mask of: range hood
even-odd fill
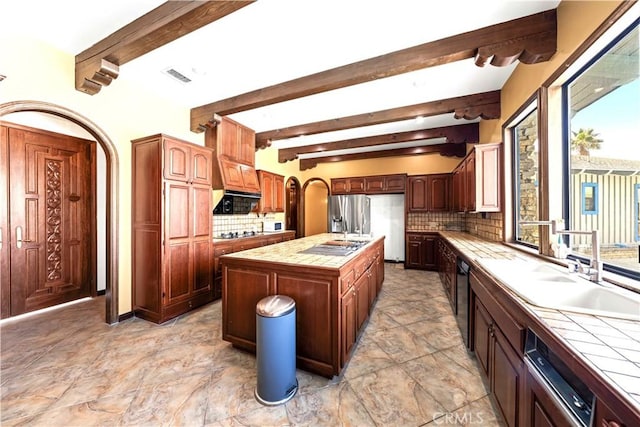
[[[214,214],[246,214],[252,211],[261,197],[261,191],[257,173],[254,166],[253,150],[251,158],[240,155],[241,127],[253,136],[253,131],[226,117],[216,116],[210,126],[205,130],[205,145],[214,149],[212,189],[214,198]],[[254,143],[250,138],[252,150]]]
[[[245,215],[253,211],[260,200],[260,194],[250,193],[245,193],[232,191],[214,190],[214,200],[218,200],[216,196],[220,197],[218,202],[217,202],[213,211],[213,215]]]

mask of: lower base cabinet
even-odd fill
[[[511,318],[505,310],[487,292],[479,283],[477,277],[472,274],[472,304],[473,348],[480,366],[485,375],[497,406],[508,427],[521,427],[521,417],[523,416],[522,401],[524,389],[524,363],[521,351],[525,329]],[[495,319],[500,319],[501,323]]]
[[[524,413],[524,426],[547,427],[571,427],[575,425],[568,417],[559,404],[555,403],[557,399],[549,389],[544,380],[533,366],[529,362],[525,361],[525,389],[523,409]]]
[[[412,232],[405,235],[405,268],[432,270],[437,270],[437,242],[439,239],[437,233],[420,233]]]
[[[219,299],[222,297],[222,272],[220,258],[223,255],[259,247],[266,246],[295,239],[295,231],[285,231],[281,233],[258,235],[259,236],[231,240],[213,243],[213,260],[214,280],[213,299]]]

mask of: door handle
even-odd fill
[[[16,229],[16,246],[19,250],[22,246],[22,228],[19,226],[17,226]]]

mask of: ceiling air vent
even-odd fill
[[[182,83],[188,83],[192,81],[191,79],[173,68],[169,68],[165,70],[165,73]]]

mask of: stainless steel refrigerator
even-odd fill
[[[339,195],[335,196],[330,196],[328,206],[328,228],[330,232],[336,233],[340,233],[344,232],[358,234],[369,234],[371,231],[371,221],[370,198],[365,195]]]

